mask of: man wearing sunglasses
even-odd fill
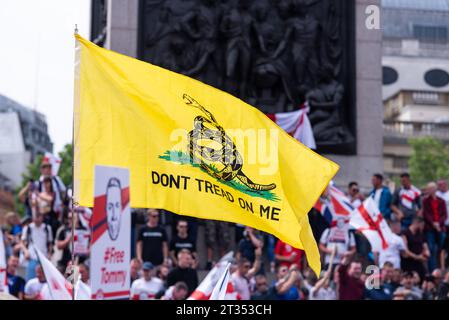
[[[168,261],[168,238],[165,229],[159,226],[159,212],[155,209],[148,209],[147,214],[147,224],[139,231],[136,249],[137,258],[143,262],[151,262],[155,267]]]

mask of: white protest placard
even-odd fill
[[[90,232],[90,230],[78,229],[76,229],[74,233],[74,254],[77,255],[88,255],[89,253]]]
[[[7,279],[6,266],[6,254],[4,246],[3,230],[0,230],[0,293],[9,293]]]
[[[91,252],[91,285],[92,299],[122,299],[129,298],[130,290],[130,269],[131,227],[129,177],[129,170],[123,168],[95,166],[95,192],[93,213],[91,223],[92,229]]]

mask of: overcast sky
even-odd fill
[[[90,0],[0,0],[0,93],[28,107],[33,108],[46,115],[51,138],[54,143],[54,152],[60,151],[65,144],[71,142],[72,124],[74,45],[74,25],[78,23],[79,35],[89,39],[90,25]]]

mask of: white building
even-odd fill
[[[46,151],[51,152],[53,147],[47,132],[47,126],[45,116],[37,112],[20,105],[12,100],[0,95],[0,174],[3,178],[1,188],[14,188],[18,186],[22,183],[22,174],[26,169],[27,165],[34,159],[37,154],[42,154]]]
[[[408,169],[408,160],[411,154],[411,149],[407,142],[411,137],[432,136],[449,142],[449,0],[434,0],[430,1],[408,0],[382,0],[383,42],[383,56],[382,60],[383,72],[384,132],[384,171],[390,175],[396,175]]]

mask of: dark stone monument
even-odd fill
[[[310,117],[319,153],[356,154],[355,131],[355,77],[354,0],[220,0],[140,0],[138,58],[196,79],[228,92],[257,107],[265,113],[287,112],[297,109],[307,100],[310,107]]]

